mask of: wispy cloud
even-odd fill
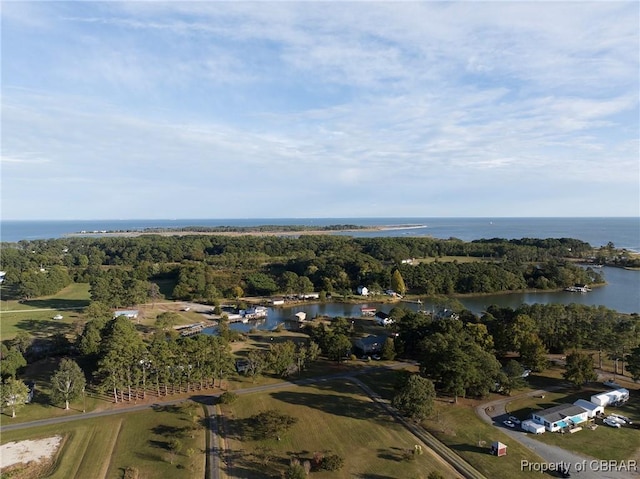
[[[618,215],[636,211],[628,196],[638,197],[638,4],[631,2],[556,3],[552,2],[458,2],[372,3],[260,2],[156,2],[42,3],[3,9],[3,28],[2,151],[4,212],[15,216],[32,215],[34,202],[23,202],[25,193],[15,188],[8,197],[4,183],[20,178],[30,162],[41,161],[32,178],[58,186],[66,177],[80,196],[86,217],[104,211],[103,202],[113,200],[113,184],[137,184],[136,195],[117,208],[135,208],[137,216],[151,215],[155,203],[173,190],[176,203],[166,215],[208,216],[217,216],[203,197],[234,197],[232,216],[345,215],[344,207],[354,210],[376,204],[380,214],[472,214],[460,195],[481,183],[498,197],[484,199],[473,210],[485,208],[485,214],[527,214],[575,214],[573,202],[565,202],[568,211],[549,208],[547,198],[562,181],[576,184],[565,189],[585,201],[600,201]],[[380,189],[400,192],[388,207],[379,201]],[[626,192],[626,198],[610,202],[614,192]],[[517,197],[525,188],[530,198],[526,202]],[[604,185],[594,193],[588,185]]]

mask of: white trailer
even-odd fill
[[[530,432],[536,434],[541,434],[545,432],[545,426],[536,422],[532,420],[526,420],[521,422],[521,428],[525,431]]]

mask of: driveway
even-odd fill
[[[545,390],[539,390],[517,396],[503,398],[480,405],[476,408],[476,412],[481,419],[488,423],[501,428],[503,432],[537,454],[548,464],[568,464],[571,476],[583,479],[627,479],[640,477],[640,463],[634,472],[624,471],[606,471],[599,460],[538,441],[532,435],[521,430],[512,429],[505,426],[501,422],[509,417],[505,408],[506,404],[520,397],[541,395],[560,388],[558,387]],[[587,433],[590,431],[582,431],[581,433]]]

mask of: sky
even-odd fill
[[[1,11],[1,219],[258,218],[640,216],[640,28],[640,2],[583,2],[428,2],[235,2],[221,1],[53,2],[3,1]]]

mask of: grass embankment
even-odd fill
[[[354,385],[347,381],[333,381],[309,386],[289,387],[275,391],[241,396],[235,403],[222,407],[227,450],[234,451],[228,455],[227,470],[228,477],[246,477],[265,478],[277,475],[286,468],[291,457],[298,457],[302,462],[313,458],[314,453],[337,454],[344,458],[344,467],[339,471],[312,473],[317,478],[385,477],[398,478],[426,477],[432,469],[439,471],[446,477],[452,477],[451,470],[428,452],[411,460],[403,459],[403,452],[412,450],[417,441],[411,434],[375,404]],[[280,439],[243,440],[243,428],[248,418],[260,412],[271,409],[296,417],[297,422],[290,430],[280,435]]]
[[[531,462],[544,462],[538,456],[502,432],[497,428],[486,423],[476,416],[475,409],[478,401],[460,400],[458,404],[452,404],[447,400],[437,400],[434,413],[431,418],[422,423],[423,427],[487,477],[498,479],[502,478],[507,479],[515,477],[538,477],[540,473],[521,471],[521,460],[527,460]],[[359,378],[386,399],[391,399],[395,392],[394,386],[398,372],[386,370],[363,374]],[[500,457],[493,456],[488,452],[493,441],[500,441],[508,446],[508,452],[506,456]]]
[[[54,479],[114,479],[123,477],[125,469],[132,466],[138,470],[140,478],[172,477],[177,479],[184,478],[203,477],[205,460],[205,431],[200,425],[203,420],[203,409],[194,403],[186,403],[180,406],[163,407],[156,410],[111,416],[43,427],[2,433],[2,443],[62,435],[64,439],[61,448],[49,466],[27,465],[17,465],[10,468],[12,478],[20,479],[46,477]],[[180,450],[172,454],[171,441],[177,438],[181,443]]]

